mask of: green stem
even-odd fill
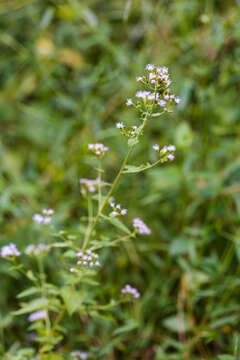
[[[103,202],[99,209],[94,221],[90,229],[85,238],[83,246],[83,250],[85,250],[91,237],[94,230],[97,224],[103,210],[108,202],[108,201],[116,186],[121,176],[129,158],[136,144],[138,139],[142,133],[153,112],[154,108],[154,104],[151,108],[150,112],[147,111],[143,120],[142,126],[141,126],[137,136],[136,138],[136,142],[132,145],[131,145],[125,158],[122,163],[122,164],[112,185]]]
[[[88,205],[88,225],[87,230],[85,236],[85,240],[86,240],[89,234],[91,228],[93,217],[93,209],[91,196],[88,193],[88,199],[87,197]]]
[[[47,298],[46,290],[45,285],[46,279],[44,270],[43,263],[41,255],[37,257],[39,270],[39,274],[40,278],[42,295],[43,298]],[[48,337],[50,334],[51,326],[50,317],[49,319],[48,305],[47,304],[45,308],[46,314],[45,323],[46,329],[46,333]]]
[[[108,193],[99,209],[94,221],[84,241],[83,248],[83,250],[85,250],[87,246],[93,232],[101,214],[107,203],[110,197],[116,186],[126,164],[130,155],[132,152],[135,145],[135,144],[130,147],[128,152],[124,160],[116,177]]]
[[[102,173],[101,164],[101,158],[99,161],[98,176],[98,183],[99,181],[98,186],[98,211],[100,210],[102,198],[101,189],[101,171]]]

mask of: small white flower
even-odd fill
[[[139,91],[134,95],[138,98],[146,99],[151,93],[148,91]]]
[[[151,100],[150,101],[155,99],[155,94],[154,93],[149,93],[151,94],[148,94],[147,98],[149,99],[147,100]]]
[[[43,221],[43,217],[44,218],[42,215],[38,214],[34,214],[32,218],[35,222],[40,223],[44,222]]]
[[[119,215],[117,211],[112,211],[110,214],[110,216],[115,217]]]
[[[179,104],[181,102],[181,98],[177,96],[176,95],[175,100],[176,104]]]
[[[124,124],[122,122],[118,122],[116,125],[116,127],[120,129],[124,128]]]
[[[167,152],[168,151],[168,147],[166,146],[164,146],[161,150],[162,155],[163,154]]]
[[[176,149],[175,145],[170,145],[167,147],[168,151],[175,151]]]
[[[154,144],[152,148],[156,151],[159,151],[160,148],[158,144],[155,144],[155,146]]]
[[[166,105],[166,101],[165,100],[161,100],[158,102],[159,106],[164,107]]]
[[[47,313],[46,310],[40,310],[35,312],[34,312],[29,315],[28,320],[31,322],[44,319],[47,317]]]
[[[137,77],[136,78],[137,83],[138,82],[143,80],[143,77],[141,76]]]
[[[131,106],[133,103],[132,99],[130,98],[129,97],[126,101],[126,105],[129,106]]]
[[[146,70],[149,71],[153,71],[155,67],[153,64],[147,64],[146,66]]]
[[[121,212],[122,217],[123,216],[127,214],[127,209],[122,209]]]
[[[175,156],[173,154],[169,154],[168,157],[169,160],[172,161],[174,160]]]

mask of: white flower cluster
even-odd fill
[[[126,284],[124,288],[120,291],[124,294],[130,294],[134,296],[135,298],[139,298],[140,296],[140,295],[139,291],[135,288],[134,288],[128,284]]]
[[[28,245],[26,249],[25,250],[25,254],[28,255],[39,255],[48,253],[51,247],[50,246],[43,243],[40,243],[40,244],[36,246],[32,244]]]
[[[88,144],[88,149],[93,153],[99,157],[104,155],[106,151],[107,152],[108,151],[108,147],[103,145],[102,143],[97,143],[93,144]]]
[[[108,215],[112,216],[110,217],[123,216],[127,214],[127,209],[121,209],[121,205],[119,204],[115,204],[114,200],[113,202],[112,200],[110,203],[111,208],[112,206],[113,211]]]
[[[166,155],[166,160],[168,160],[173,161],[175,157],[173,153],[174,153],[176,149],[175,145],[171,145],[165,146],[161,149],[159,145],[158,144],[154,144],[156,145],[153,145],[153,149],[158,153],[161,155]]]
[[[157,67],[153,64],[149,64],[145,67],[148,72],[147,76],[140,76],[135,79],[145,85],[150,91],[137,91],[135,96],[139,99],[146,105],[150,105],[155,104],[161,107],[166,108],[168,104],[174,103],[179,104],[181,100],[179,97],[172,94],[169,88],[171,81],[169,76],[168,69],[166,66],[161,67]],[[134,105],[138,107],[140,103],[135,104],[131,98],[127,98],[126,105],[129,106]]]
[[[46,310],[40,310],[35,312],[34,312],[29,315],[28,320],[31,322],[44,319],[47,317],[47,313]]]
[[[21,254],[14,243],[10,243],[9,245],[6,245],[1,248],[1,256],[2,258],[13,257],[20,256]]]
[[[141,220],[139,218],[135,218],[133,221],[133,226],[137,231],[140,235],[150,235],[151,233],[151,229],[149,229],[145,223]]]
[[[80,181],[82,194],[83,192],[85,195],[86,191],[87,191],[91,193],[95,192],[97,187],[99,184],[99,179],[92,180],[84,178],[81,178]]]
[[[164,81],[166,87],[170,86],[171,82],[170,77],[169,79],[168,69],[166,66],[160,67],[156,67],[155,65],[151,64],[147,64],[146,67],[146,69],[149,73],[149,82],[154,85],[160,82]],[[140,80],[139,80],[137,81],[142,81]]]
[[[87,352],[85,352],[77,350],[78,351],[75,351],[71,352],[71,356],[73,357],[73,360],[87,360],[88,356]]]
[[[52,209],[43,209],[42,212],[42,214],[37,214],[39,213],[34,214],[32,219],[34,219],[32,220],[38,223],[49,224],[51,221],[52,217],[50,217],[54,214],[54,210]]]
[[[82,251],[77,253],[77,255],[79,258],[78,262],[77,260],[77,265],[79,265],[85,267],[92,267],[97,266],[97,267],[101,266],[100,262],[98,260],[99,256],[95,253],[90,250],[88,250],[85,252]],[[70,268],[70,272],[77,272],[77,269],[74,268]]]

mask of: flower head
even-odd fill
[[[114,201],[110,201],[110,205],[113,210],[112,211],[112,212],[108,215],[112,217],[123,216],[127,214],[127,209],[121,209],[121,205],[119,204],[115,204],[115,202]]]
[[[86,193],[87,192],[94,193],[99,185],[100,183],[99,179],[92,180],[84,178],[81,178],[79,181],[81,185],[81,191],[84,196]]]
[[[75,351],[71,352],[71,356],[73,357],[73,360],[87,360],[88,356],[87,352],[85,352],[77,350],[78,351]]]
[[[140,295],[139,291],[135,288],[134,288],[128,284],[120,291],[124,294],[130,294],[136,298],[139,298],[140,296]]]
[[[39,213],[34,214],[32,218],[34,222],[39,223],[48,224],[50,223],[52,218],[50,217],[54,214],[54,210],[52,209],[43,209],[42,212],[42,214],[37,214]]]
[[[101,266],[101,265],[98,259],[99,257],[99,255],[98,254],[91,251],[92,250],[88,250],[84,252],[82,251],[77,253],[78,258],[77,265],[81,266],[82,267],[88,267],[92,268],[93,267],[97,267]]]
[[[40,245],[34,245],[32,244],[28,245],[26,249],[25,250],[25,254],[28,255],[38,255],[47,254],[50,250],[51,247],[50,246],[43,243],[38,244]]]
[[[102,143],[96,143],[94,144],[88,144],[88,149],[93,153],[99,157],[101,156],[102,157],[105,153],[106,152],[108,151],[108,147],[103,145]]]
[[[131,98],[128,98],[126,101],[126,105],[129,106],[133,105],[133,102]]]
[[[139,218],[135,218],[133,221],[133,226],[137,231],[139,234],[144,235],[144,234],[146,235],[150,235],[151,233],[151,229],[149,229],[145,223],[141,220]]]
[[[47,313],[46,310],[40,310],[35,312],[34,312],[29,315],[28,320],[31,322],[44,319],[47,317]]]
[[[5,258],[9,257],[13,257],[20,256],[21,253],[19,251],[14,243],[10,243],[9,245],[6,245],[1,248],[1,257]]]

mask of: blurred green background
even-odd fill
[[[64,319],[70,335],[65,348],[95,346],[102,350],[95,357],[101,359],[140,359],[149,360],[212,359],[233,360],[240,356],[240,164],[239,150],[240,128],[240,0],[171,0],[1,0],[0,5],[0,212],[0,246],[13,241],[22,250],[30,243],[45,241],[45,236],[32,223],[32,215],[45,207],[55,208],[56,228],[77,231],[81,226],[80,218],[86,213],[79,189],[79,177],[96,177],[86,150],[87,143],[101,141],[111,149],[105,161],[105,178],[108,182],[113,178],[127,149],[126,143],[114,126],[117,121],[133,123],[138,119],[136,113],[125,106],[126,97],[132,97],[138,88],[135,78],[142,74],[147,63],[168,66],[173,81],[172,88],[183,100],[173,113],[151,121],[142,142],[132,156],[132,164],[155,159],[151,145],[174,143],[177,148],[175,161],[137,176],[125,175],[117,189],[116,198],[128,209],[130,225],[132,217],[140,216],[152,229],[152,237],[140,238],[134,242],[135,251],[128,251],[123,247],[105,252],[106,264],[100,278],[104,283],[103,303],[107,292],[113,295],[127,282],[136,286],[143,295],[135,315],[123,308],[114,315],[118,326],[125,324],[127,317],[133,317],[126,328],[114,333],[117,325],[109,319],[98,319],[81,328],[74,318]],[[26,337],[26,319],[6,315],[18,307],[17,294],[27,286],[27,282],[14,273],[9,273],[9,267],[1,260],[0,265],[0,332],[5,334],[0,349],[2,353],[12,345],[27,346],[30,340]],[[58,259],[49,254],[49,275],[53,281],[57,276],[54,263]],[[181,316],[184,330],[179,329],[178,321]],[[138,327],[133,321],[138,318]]]

